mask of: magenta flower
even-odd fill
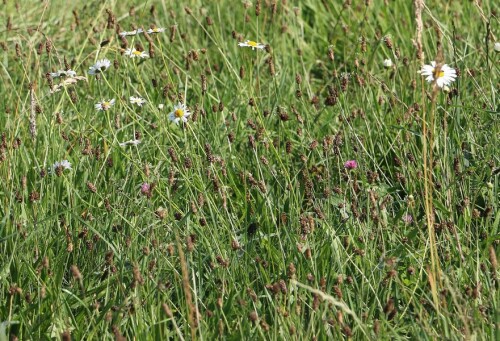
[[[357,168],[357,162],[354,160],[349,160],[344,163],[344,167],[349,170]]]
[[[141,186],[141,194],[147,196],[151,195],[150,194],[151,187],[150,184],[145,182]]]

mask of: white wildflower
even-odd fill
[[[450,67],[446,64],[444,64],[440,67],[437,66],[435,61],[432,61],[430,65],[424,65],[420,71],[418,72],[427,78],[425,79],[430,83],[435,81],[438,87],[442,88],[451,84],[457,78],[456,70]]]
[[[100,59],[102,60],[98,60],[95,64],[90,67],[88,73],[91,75],[96,75],[105,71],[110,67],[111,63],[108,59]]]
[[[187,117],[191,114],[186,105],[181,103],[178,103],[178,104],[174,106],[174,111],[170,112],[168,116],[169,119],[175,123],[178,124],[181,119],[183,122],[187,122]]]

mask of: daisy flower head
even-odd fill
[[[127,56],[129,56],[131,58],[137,58],[135,57],[142,58],[148,58],[149,56],[148,54],[143,51],[139,51],[134,48],[130,49],[129,47],[125,52],[124,54]]]
[[[146,103],[146,100],[142,98],[138,97],[130,96],[130,102],[131,104],[135,104],[139,106],[141,106]]]
[[[66,76],[67,77],[74,77],[76,76],[76,72],[74,70],[70,69],[69,70],[63,71],[59,71],[59,73]]]
[[[451,84],[457,78],[456,70],[450,67],[446,64],[444,64],[440,67],[437,66],[435,61],[432,61],[430,65],[424,65],[419,72],[422,75],[426,77],[426,81],[430,83],[435,81],[438,87],[442,88]]]
[[[98,111],[106,111],[110,109],[114,104],[115,103],[115,99],[112,99],[107,101],[105,100],[104,100],[95,104],[95,109]]]
[[[385,59],[383,62],[383,66],[386,68],[391,68],[393,65],[393,63],[391,59]]]
[[[88,73],[91,75],[96,75],[101,73],[105,71],[109,68],[111,64],[110,60],[106,59],[100,59],[102,60],[98,60],[95,64],[90,67]]]
[[[134,140],[131,140],[120,143],[118,144],[122,147],[124,147],[128,145],[136,146],[141,143],[141,141],[137,139],[132,139]]]
[[[156,27],[152,28],[148,30],[147,31],[148,34],[152,34],[161,33],[165,31],[165,28],[161,28]]]
[[[144,32],[143,29],[139,28],[138,29],[131,31],[124,31],[119,33],[119,36],[123,37],[128,36],[133,36]]]
[[[178,104],[174,106],[174,111],[170,112],[168,116],[169,119],[175,123],[178,124],[181,119],[183,122],[187,122],[187,117],[191,114],[187,108],[186,104],[179,103]]]
[[[49,73],[52,78],[56,78],[64,76],[68,77],[72,77],[71,78],[76,76],[76,72],[75,71],[70,69],[71,70],[59,70],[56,72]]]
[[[261,50],[265,49],[266,45],[264,44],[249,40],[244,41],[246,42],[242,42],[238,43],[238,46],[243,47],[251,47],[254,51],[256,48]]]
[[[71,164],[68,160],[64,160],[62,161],[58,161],[53,164],[51,168],[51,172],[56,174],[57,176],[61,176],[64,170],[68,169],[71,170]]]
[[[494,48],[495,52],[499,53],[500,51],[500,42],[495,42],[494,44]]]

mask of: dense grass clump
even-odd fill
[[[93,339],[142,340],[191,339],[393,339],[494,340],[499,334],[498,254],[499,234],[499,25],[495,1],[322,1],[318,0],[188,1],[27,1],[3,1],[0,11],[0,340]]]

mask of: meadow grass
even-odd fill
[[[95,339],[285,339],[308,340],[343,339],[494,339],[499,337],[498,251],[499,235],[499,55],[493,47],[500,37],[495,1],[430,1],[423,7],[422,54],[420,59],[413,1],[346,1],[294,0],[244,1],[4,1],[0,6],[0,313],[0,340]],[[417,71],[435,59],[456,69],[459,77],[445,91],[426,81]],[[168,117],[178,103],[186,105],[191,115],[177,125]],[[165,32],[120,37],[119,32],[162,27]],[[112,65],[96,76],[88,73],[89,67],[106,58]],[[150,58],[131,58],[124,53],[129,47],[146,52]],[[237,46],[248,39],[267,45],[263,50]],[[48,73],[70,69],[79,77],[53,77]],[[129,101],[130,95],[146,100],[142,107]],[[71,164],[71,170],[57,163],[65,160]]]

